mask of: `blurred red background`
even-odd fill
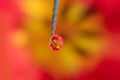
[[[60,0],[59,11],[57,20],[56,33],[62,36],[64,40],[63,48],[59,51],[52,51],[49,47],[49,42],[51,30],[51,26],[53,6],[53,0],[17,0],[19,1],[11,0],[0,0],[0,45],[1,43],[0,50],[0,80],[120,80],[120,75],[119,77],[120,71],[120,31],[120,0]]]

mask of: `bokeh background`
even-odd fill
[[[49,48],[49,44],[51,31],[52,16],[53,14],[54,0],[0,0],[0,58],[0,80],[120,80],[120,41],[120,0],[60,0],[56,27],[55,34],[59,35],[63,38],[64,42],[63,48],[58,51],[54,51]]]

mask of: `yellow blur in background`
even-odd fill
[[[75,76],[79,74],[81,74],[85,71],[90,71],[94,69],[97,65],[101,59],[102,56],[104,52],[104,50],[107,44],[106,41],[107,40],[106,35],[107,31],[104,26],[103,16],[98,12],[96,10],[95,12],[91,10],[89,5],[87,5],[87,2],[82,0],[81,1],[75,0],[60,0],[59,9],[57,19],[57,23],[55,33],[63,38],[64,42],[63,48],[62,49],[58,51],[54,51],[49,48],[49,45],[51,30],[52,17],[54,4],[53,0],[21,0],[15,2],[25,16],[22,20],[21,27],[15,30],[15,32],[12,37],[12,41],[15,46],[20,48],[25,47],[29,48],[29,55],[31,55],[33,60],[37,66],[43,69],[44,70],[49,74],[58,80],[60,77],[65,76]]]

